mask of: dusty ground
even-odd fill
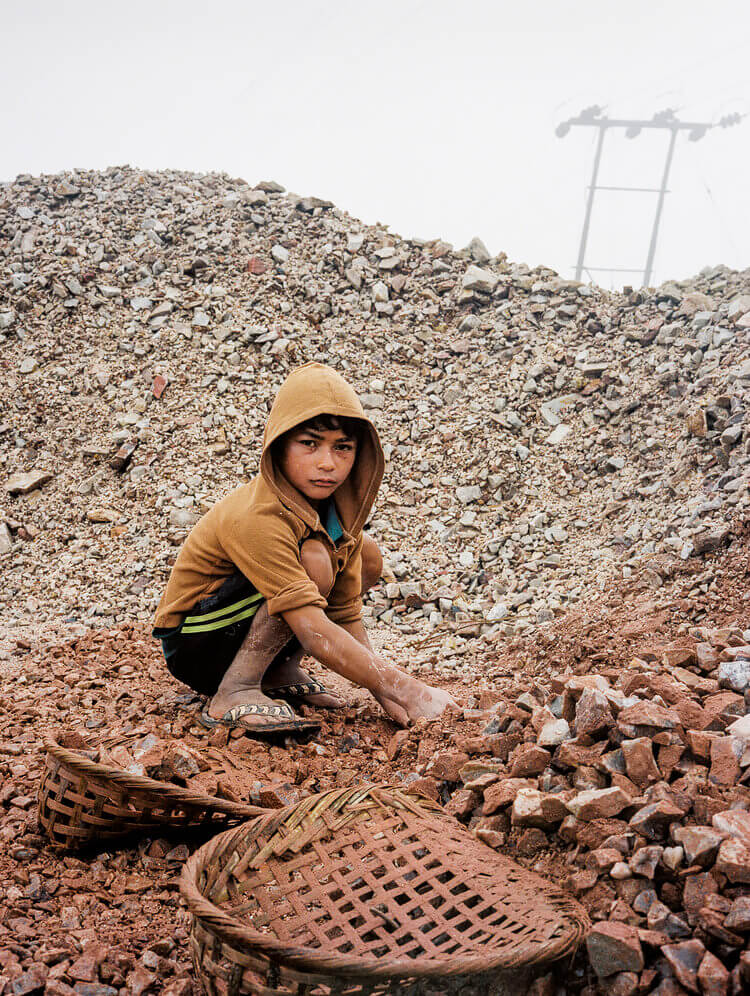
[[[201,701],[168,675],[146,625],[128,625],[61,638],[49,628],[25,637],[15,635],[12,658],[2,662],[0,757],[1,788],[0,850],[0,990],[11,993],[78,993],[96,996],[143,992],[190,993],[193,979],[185,942],[187,927],[176,884],[182,861],[197,842],[147,838],[121,849],[93,850],[77,857],[55,855],[37,829],[36,792],[44,760],[42,737],[75,729],[93,744],[132,744],[150,733],[165,741],[179,740],[215,759],[220,793],[276,807],[307,793],[364,780],[415,782],[445,803],[450,799],[445,782],[423,777],[426,761],[478,734],[488,721],[485,709],[499,699],[511,702],[534,686],[534,678],[552,671],[580,672],[624,668],[635,654],[645,655],[694,626],[746,625],[748,548],[743,540],[712,562],[716,578],[711,590],[691,597],[697,573],[688,566],[666,591],[614,589],[604,592],[600,601],[567,617],[543,642],[487,645],[466,643],[462,678],[448,684],[466,708],[463,714],[399,735],[365,692],[347,688],[348,709],[322,715],[322,730],[310,743],[285,747],[203,729],[194,721]],[[502,851],[560,882],[569,872],[569,857],[548,838],[512,830]],[[411,647],[380,629],[375,637],[396,659],[430,673],[430,646]],[[585,972],[582,960],[566,983],[579,989]]]

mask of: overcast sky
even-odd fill
[[[16,175],[115,165],[224,171],[253,183],[273,178],[297,193],[322,196],[368,222],[381,221],[403,236],[442,237],[459,247],[478,234],[493,253],[505,251],[512,260],[552,266],[565,276],[573,276],[596,138],[594,129],[573,129],[562,141],[553,134],[556,124],[592,103],[604,104],[610,116],[650,118],[654,112],[672,106],[681,119],[711,122],[730,112],[750,113],[750,4],[733,0],[629,0],[628,4],[585,0],[452,0],[263,0],[126,0],[40,0],[30,3],[0,3],[0,182]],[[657,251],[654,283],[688,276],[711,264],[750,267],[750,117],[734,128],[713,130],[699,143],[678,139]],[[595,202],[587,262],[593,267],[644,267],[656,195],[601,192]],[[612,133],[606,139],[599,182],[606,185],[659,186],[668,137],[664,131],[629,140]],[[594,274],[604,286],[640,281],[640,274]]]

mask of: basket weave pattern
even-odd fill
[[[154,829],[191,829],[206,826],[221,830],[234,823],[266,811],[256,807],[227,801],[142,776],[130,774],[118,768],[93,762],[80,753],[61,746],[49,738],[44,745],[47,751],[46,765],[39,789],[38,812],[40,824],[54,843],[66,849],[73,849],[98,841],[104,841]]]
[[[194,918],[191,941],[195,969],[210,996],[235,996],[242,993],[289,994],[444,992],[455,991],[472,978],[472,992],[497,991],[501,977],[528,978],[531,971],[573,952],[589,926],[583,908],[548,883],[476,841],[438,806],[392,789],[372,787],[332,791],[259,818],[212,839],[190,858],[183,871],[180,888]]]

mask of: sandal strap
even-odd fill
[[[281,695],[304,696],[318,694],[332,694],[321,683],[312,679],[310,681],[274,687],[263,691],[270,696]]]
[[[292,709],[287,705],[277,705],[269,706],[258,704],[248,703],[232,708],[222,717],[222,721],[235,722],[246,716],[254,716],[269,717],[287,720],[294,720],[296,717]]]

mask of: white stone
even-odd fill
[[[550,445],[556,445],[563,441],[568,436],[572,430],[570,425],[563,424],[559,424],[553,430],[546,439],[545,442]]]
[[[482,495],[481,487],[474,485],[472,486],[466,486],[457,488],[456,495],[459,501],[463,504],[469,504],[480,499]]]
[[[467,269],[462,280],[462,287],[466,290],[476,290],[491,293],[495,288],[498,282],[499,277],[490,271],[481,268],[475,265],[470,265]]]

